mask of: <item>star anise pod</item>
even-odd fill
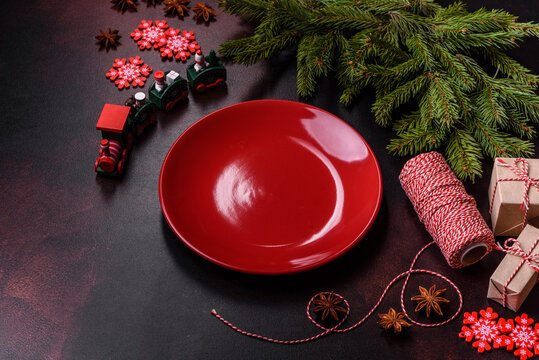
[[[321,319],[323,321],[327,319],[329,314],[334,321],[338,321],[342,319],[342,315],[346,314],[347,310],[338,304],[340,304],[343,302],[343,298],[336,295],[332,293],[321,293],[313,302],[314,306],[313,312],[318,315]]]
[[[393,329],[395,334],[400,334],[404,328],[408,328],[412,325],[406,321],[404,313],[402,312],[397,313],[393,308],[390,308],[387,314],[379,314],[380,319],[379,323],[381,327],[385,330],[389,330]]]
[[[436,290],[436,285],[432,285],[430,289],[428,290],[420,286],[419,287],[420,294],[415,296],[410,299],[413,301],[417,301],[418,303],[415,309],[416,313],[425,307],[426,316],[430,318],[431,309],[437,314],[441,316],[443,315],[440,305],[444,303],[449,303],[450,301],[442,296],[445,293],[446,289]]]
[[[208,22],[217,15],[215,11],[212,7],[205,3],[199,2],[197,2],[195,6],[191,9],[195,12],[194,18],[198,21],[203,20],[204,22]]]
[[[163,3],[165,4],[165,8],[164,10],[166,14],[174,16],[177,15],[180,17],[184,17],[188,13],[189,9],[187,6],[190,2],[190,0],[165,0]]]
[[[111,3],[113,3],[113,7],[118,9],[123,13],[127,10],[135,10],[136,12],[137,6],[137,1],[139,0],[111,0]]]
[[[107,52],[108,52],[110,48],[114,48],[114,50],[119,43],[119,39],[122,37],[117,33],[120,31],[116,30],[112,30],[109,27],[108,31],[102,30],[100,30],[100,33],[96,36],[94,37],[98,40],[98,44],[99,44],[101,48],[105,48]]]
[[[147,4],[148,7],[151,7],[149,6],[157,7],[155,6],[161,4],[163,0],[144,0]]]

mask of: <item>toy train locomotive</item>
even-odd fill
[[[148,91],[148,100],[144,92],[139,92],[127,99],[124,106],[109,104],[105,104],[97,123],[96,129],[102,131],[102,139],[100,145],[99,154],[94,166],[96,172],[101,175],[118,176],[124,173],[129,153],[132,148],[135,136],[140,136],[149,125],[156,123],[156,113],[158,109],[164,111],[172,111],[178,102],[188,97],[188,88],[196,92],[203,92],[210,88],[223,86],[226,81],[226,70],[222,63],[213,50],[205,57],[199,49],[195,55],[195,61],[186,68],[188,81],[174,71],[157,71],[154,75],[154,81]]]

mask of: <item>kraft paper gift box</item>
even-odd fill
[[[490,184],[488,191],[492,225],[494,235],[499,236],[518,236],[522,229],[522,224],[525,219],[525,207],[523,203],[526,190],[525,183],[523,176],[511,170],[515,168],[514,158],[495,158]],[[527,192],[529,201],[528,208],[527,221],[539,216],[539,192],[535,185],[532,183]],[[527,178],[534,179],[539,179],[539,159],[525,159],[529,166]],[[516,165],[522,170],[523,162]]]
[[[516,312],[520,307],[536,283],[538,274],[534,269],[525,262],[519,267],[522,262],[523,258],[512,254],[507,254],[501,262],[491,277],[489,285],[487,297],[503,305],[503,293],[505,284],[507,284],[506,291],[506,307]],[[531,225],[527,225],[517,239],[522,250],[527,254],[536,240],[539,236],[539,229]],[[539,240],[530,254],[539,254]],[[511,279],[511,275],[518,268],[518,270]],[[539,264],[532,262],[533,265],[539,266]]]

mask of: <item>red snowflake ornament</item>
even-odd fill
[[[539,328],[536,324],[535,330],[532,326],[534,322],[533,318],[529,318],[527,314],[522,314],[521,316],[517,316],[515,319],[516,324],[511,320],[504,321],[504,319],[500,319],[498,325],[501,331],[504,333],[503,338],[503,346],[509,351],[514,351],[514,356],[519,356],[521,360],[527,360],[533,356],[533,351],[537,355],[539,355],[538,346],[537,342],[539,337],[537,332]]]
[[[152,46],[157,49],[158,48],[165,45],[167,38],[165,34],[166,30],[169,26],[165,20],[155,20],[155,22],[150,21],[142,20],[137,29],[129,35],[138,43],[140,50],[151,49]]]
[[[162,58],[171,59],[174,57],[176,60],[180,60],[184,62],[190,57],[190,55],[200,48],[193,31],[186,31],[180,32],[179,29],[170,28],[165,32],[166,38],[166,42],[160,49]]]
[[[142,87],[144,85],[148,75],[152,72],[152,68],[150,67],[142,61],[138,55],[135,58],[131,57],[127,62],[125,58],[121,59],[115,59],[111,69],[106,73],[106,77],[115,83],[119,89],[128,88],[132,85],[134,87],[138,86]]]
[[[494,347],[499,347],[496,342],[496,340],[500,333],[498,326],[494,319],[498,318],[498,314],[494,312],[492,308],[488,308],[485,310],[481,310],[479,318],[477,312],[468,313],[467,311],[464,315],[463,324],[472,326],[463,326],[459,335],[459,337],[463,338],[468,342],[472,342],[473,347],[477,348],[477,352],[481,353],[492,350],[491,344],[494,340]]]
[[[469,342],[474,340],[473,345],[481,353],[487,350],[503,348],[511,352],[522,360],[530,359],[534,354],[539,356],[539,323],[533,327],[534,319],[529,318],[527,314],[523,314],[513,319],[506,320],[501,317],[496,324],[494,320],[499,316],[489,308],[480,311],[480,318],[476,312],[464,314],[463,326],[459,336]]]

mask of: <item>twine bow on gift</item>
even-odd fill
[[[498,157],[496,160],[496,164],[502,166],[507,167],[518,177],[512,178],[506,178],[498,179],[495,184],[491,200],[490,213],[492,213],[492,207],[494,203],[494,199],[499,182],[504,181],[522,181],[524,184],[524,191],[522,203],[520,207],[524,212],[521,230],[525,227],[527,221],[529,208],[529,191],[531,186],[534,186],[538,192],[539,190],[539,179],[531,178],[529,175],[529,165],[525,158],[515,158],[512,165],[507,163]]]
[[[502,304],[505,308],[507,297],[507,287],[524,263],[526,263],[535,271],[539,273],[539,253],[533,254],[533,250],[539,242],[539,237],[535,239],[528,252],[523,250],[518,240],[511,238],[506,240],[502,247],[496,245],[495,249],[502,251],[506,253],[514,255],[522,258],[522,260],[509,277],[503,287],[502,299],[503,303]],[[513,241],[512,245],[508,244]]]

